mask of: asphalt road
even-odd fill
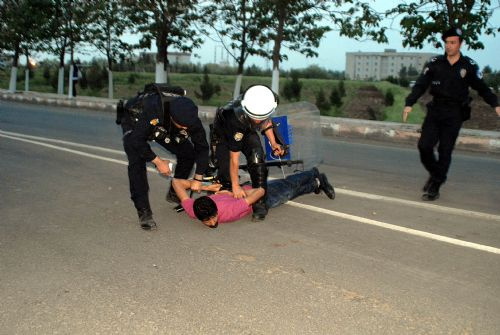
[[[338,194],[334,202],[323,195],[307,195],[271,211],[264,223],[252,223],[249,218],[211,230],[175,211],[164,201],[168,180],[150,172],[150,197],[159,229],[152,232],[141,231],[129,196],[125,157],[121,147],[121,132],[109,113],[0,102],[0,334],[500,334],[500,157],[457,152],[440,200],[430,205],[420,201],[420,188],[426,178],[415,148],[383,144],[357,143],[323,138],[318,148],[324,163],[319,167],[334,183]],[[167,158],[167,153],[154,149]]]

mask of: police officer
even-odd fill
[[[231,189],[235,198],[245,198],[245,191],[240,187],[238,174],[240,151],[245,155],[253,188],[260,188],[267,189],[267,179],[268,171],[264,161],[265,156],[258,132],[265,134],[275,155],[283,156],[285,152],[281,145],[276,141],[272,122],[270,118],[278,104],[276,95],[266,85],[255,85],[250,87],[239,97],[225,106],[218,109],[215,117],[213,133],[215,137],[216,155],[218,166],[218,178],[222,184]],[[253,220],[263,220],[267,214],[267,209],[264,197],[253,204]]]
[[[495,109],[496,113],[500,116],[500,110],[497,97],[488,87],[482,79],[482,74],[477,64],[472,59],[461,54],[460,49],[462,42],[462,31],[458,28],[451,28],[442,34],[442,39],[445,44],[445,54],[431,59],[416,82],[411,92],[407,97],[405,107],[403,111],[403,121],[406,122],[408,115],[412,110],[412,105],[422,96],[429,86],[433,99],[427,106],[427,114],[423,123],[421,135],[418,145],[421,161],[430,175],[423,188],[424,193],[421,198],[426,201],[438,200],[440,187],[446,180],[449,167],[451,163],[451,155],[463,121],[470,119],[470,106],[469,87],[475,89],[484,100]],[[438,159],[434,154],[434,147],[438,143]]]
[[[120,121],[123,131],[123,145],[129,161],[128,169],[131,197],[137,210],[141,227],[147,230],[157,227],[153,218],[148,195],[149,188],[146,169],[146,162],[152,162],[161,174],[167,176],[172,174],[168,160],[162,159],[152,151],[148,141],[153,140],[172,153],[176,155],[177,161],[174,177],[187,179],[196,161],[196,169],[194,177],[194,190],[198,192],[201,188],[202,175],[208,167],[208,144],[205,131],[198,116],[198,108],[191,99],[184,96],[174,96],[167,94],[172,100],[168,102],[164,101],[162,93],[144,92],[133,99],[129,100],[125,106],[123,116]],[[179,202],[172,186],[167,194],[167,200],[174,202]]]

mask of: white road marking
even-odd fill
[[[345,219],[388,229],[401,232],[408,234],[456,245],[497,254],[500,254],[500,249],[493,247],[470,242],[465,241],[444,236],[395,225],[349,214],[338,212],[317,207],[292,201],[289,201],[285,204],[300,208]]]
[[[500,249],[493,247],[465,241],[413,229],[399,226],[358,216],[317,207],[292,201],[288,201],[286,204],[292,206],[305,209],[316,212],[345,219],[375,226],[438,241],[491,253],[500,254]],[[5,132],[0,130],[0,137],[3,137],[46,147],[87,157],[124,165],[128,165],[128,162],[92,154],[80,151],[57,146],[50,144],[36,141],[25,138],[17,137],[5,134]],[[349,195],[366,197],[371,196],[369,199],[390,201],[397,200],[401,203],[409,205],[413,205],[418,202],[367,194],[360,192],[351,191]],[[476,212],[483,215],[483,218],[494,218],[498,216]],[[158,171],[148,166],[147,171],[158,173]],[[451,208],[455,210],[454,214],[459,214],[463,211]],[[441,208],[441,206],[431,205],[434,207]],[[341,192],[347,194],[347,192]]]
[[[402,199],[398,198],[384,196],[349,190],[347,189],[336,188],[335,190],[337,194],[341,194],[373,200],[376,200],[390,202],[413,206],[413,207],[422,208],[433,210],[450,214],[465,216],[484,219],[492,220],[500,222],[500,216],[492,214],[450,207],[446,207],[428,203]]]

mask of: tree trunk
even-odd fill
[[[10,80],[9,86],[9,90],[12,94],[16,92],[17,80],[17,74],[19,55],[19,47],[16,47],[16,49],[13,57],[12,64]]]
[[[157,46],[157,57],[156,61],[155,80],[156,83],[167,83],[167,56],[167,52],[166,33],[162,32],[157,38],[156,42]]]
[[[233,94],[233,99],[236,99],[240,94],[241,90],[241,86],[243,74],[241,74],[241,73],[237,75],[236,81]]]
[[[25,78],[25,92],[28,92],[29,90],[29,56],[27,52],[26,54],[26,61]]]
[[[109,99],[113,99],[113,74],[111,69],[108,69],[108,97]]]
[[[64,93],[64,64],[65,48],[61,48],[61,52],[59,56],[59,66],[58,79],[58,83],[57,94],[63,95]]]
[[[278,27],[276,32],[276,36],[274,40],[274,44],[272,58],[273,63],[272,80],[272,85],[271,89],[279,96],[279,76],[280,54],[281,44],[283,39],[284,29],[284,25],[286,14],[286,9],[282,7],[278,9]]]

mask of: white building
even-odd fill
[[[376,80],[383,80],[390,76],[398,78],[400,71],[405,66],[407,70],[411,67],[420,72],[426,62],[439,54],[431,53],[409,52],[398,52],[394,49],[385,49],[384,52],[350,52],[346,53],[346,68],[345,72],[348,79],[357,80],[369,79]]]

